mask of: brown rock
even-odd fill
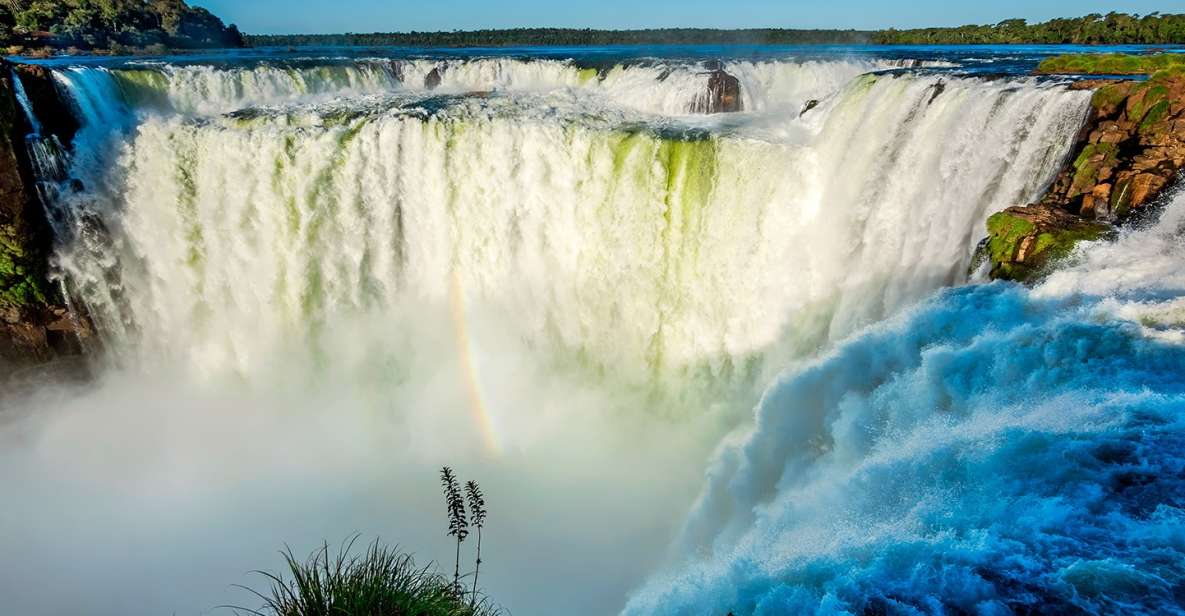
[[[429,90],[434,90],[442,83],[443,73],[438,66],[426,75],[424,87]]]
[[[1157,175],[1149,173],[1145,173],[1137,176],[1132,180],[1131,189],[1131,199],[1130,203],[1133,208],[1138,207],[1148,202],[1162,188],[1167,184],[1167,180]]]
[[[709,74],[706,93],[696,97],[689,110],[692,113],[703,113],[707,114],[739,112],[744,110],[739,80],[725,71],[721,62],[716,62]]]

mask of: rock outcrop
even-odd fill
[[[66,100],[60,95],[51,72],[43,66],[20,64],[15,67],[30,103],[45,132],[58,138],[61,143],[67,144],[72,141],[80,126],[75,114]],[[5,74],[10,75],[13,71],[5,70]]]
[[[443,70],[439,67],[434,67],[426,76],[424,86],[426,90],[433,90],[440,86],[443,80]]]
[[[1155,205],[1160,194],[1174,183],[1185,168],[1185,72],[1160,73],[1145,81],[1084,81],[1073,84],[1072,89],[1094,89],[1090,114],[1078,138],[1071,158],[1039,203],[1009,209],[990,218],[988,225],[989,236],[982,248],[981,256],[991,259],[991,277],[1026,282],[1039,277],[1049,263],[1069,253],[1076,242],[1100,237],[1114,225],[1120,225]]]
[[[725,71],[722,63],[715,62],[708,74],[707,88],[704,93],[696,97],[691,106],[690,112],[706,114],[730,113],[743,111],[743,103],[739,79]]]
[[[1072,163],[1059,177],[1042,203],[1057,205],[1084,218],[1108,221],[1120,221],[1149,204],[1185,167],[1185,73],[1178,76],[1152,79],[1145,82],[1080,82],[1076,88],[1097,88],[1093,97],[1091,115],[1082,134]]]
[[[1041,273],[1047,265],[1069,254],[1078,241],[1101,239],[1111,229],[1109,225],[1084,219],[1055,206],[1041,204],[1025,207],[1013,207],[990,217],[987,224],[989,237],[984,246],[985,255],[992,263],[991,276],[997,279],[1028,280]]]
[[[42,206],[37,195],[32,168],[25,145],[25,139],[31,128],[15,96],[12,66],[0,63],[0,359],[9,364],[25,364],[45,361],[57,356],[81,353],[83,340],[90,337],[90,327],[81,319],[76,318],[66,309],[57,289],[48,279],[49,261],[53,240]],[[43,93],[43,104],[48,104],[50,94]]]

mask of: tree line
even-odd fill
[[[438,32],[352,33],[317,35],[257,35],[244,37],[234,25],[229,26],[205,9],[190,6],[183,0],[0,0],[0,40],[8,45],[34,48],[91,50],[137,48],[154,50],[252,46],[265,47],[349,45],[353,46],[448,47],[585,46],[698,44],[702,45],[929,44],[1185,44],[1185,15],[1152,13],[1144,16],[1111,12],[1030,24],[1024,19],[1009,19],[993,25],[969,25],[956,27],[871,31],[849,30],[671,28],[632,30],[609,30],[562,28],[528,28]]]
[[[152,48],[181,49],[239,47],[246,43],[235,25],[227,26],[217,17],[205,9],[190,6],[183,0],[0,0],[0,38],[9,46],[58,49],[71,48],[86,50],[133,48]]]
[[[561,46],[660,45],[694,44],[712,45],[867,44],[870,39],[870,32],[851,30],[750,29],[730,30],[687,28],[628,30],[607,30],[560,28],[517,28],[443,32],[355,33],[320,35],[253,35],[246,37],[250,45],[260,47],[304,46],[308,45],[329,46],[472,47]]]
[[[1005,20],[994,25],[970,25],[947,28],[931,28],[900,30],[891,29],[875,33],[872,38],[875,43],[901,45],[932,44],[956,45],[961,44],[1149,44],[1155,45],[1185,44],[1185,14],[1164,14],[1154,13],[1143,16],[1113,12],[1104,15],[1093,14],[1078,18],[1055,19],[1042,23],[1030,24],[1022,19]]]
[[[1031,25],[1024,19],[1009,19],[993,25],[971,25],[955,27],[872,31],[846,30],[749,29],[729,30],[682,28],[630,30],[606,30],[550,28],[493,29],[469,31],[385,33],[352,33],[329,35],[257,35],[246,37],[250,45],[264,47],[321,45],[432,47],[596,46],[627,45],[702,44],[736,45],[877,44],[896,45],[943,44],[1185,44],[1185,15],[1155,13],[1144,16],[1111,12],[1107,15],[1093,14],[1078,18],[1064,18]]]

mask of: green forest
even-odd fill
[[[154,50],[235,47],[244,46],[243,37],[235,26],[226,27],[220,19],[204,9],[189,6],[184,0],[0,0],[0,34],[6,46],[36,50],[51,49],[110,50],[118,53],[130,49]]]
[[[228,26],[206,9],[190,6],[183,0],[0,0],[0,38],[11,53],[71,50],[122,52],[141,50],[152,52],[241,46],[276,47],[316,45],[443,47],[587,46],[684,44],[755,45],[864,44],[1150,44],[1154,45],[1185,44],[1185,15],[1156,13],[1144,16],[1115,13],[1090,15],[1031,24],[1022,19],[1010,19],[997,24],[885,31],[772,29],[725,30],[686,28],[629,30],[605,30],[558,28],[533,28],[439,32],[359,33],[313,35],[258,35],[244,37],[234,25]]]
[[[775,45],[813,44],[1097,44],[1185,44],[1185,14],[1152,14],[1145,16],[1111,13],[1106,15],[1096,14],[1032,24],[1022,19],[1011,19],[992,25],[971,25],[958,27],[875,31],[833,30],[758,29],[736,30],[688,29],[606,30],[542,28],[498,30],[320,35],[277,35],[248,37],[248,42],[255,46],[343,45],[370,46],[443,47],[580,46],[650,44],[752,44]]]
[[[361,46],[456,47],[569,46],[599,46],[655,44],[718,44],[725,45],[748,44],[758,45],[821,44],[864,44],[869,42],[871,33],[852,30],[745,29],[731,30],[682,28],[631,30],[606,30],[551,28],[523,28],[517,29],[463,31],[313,35],[286,35],[248,36],[248,42],[254,46],[348,45]]]
[[[949,28],[934,28],[880,31],[873,35],[873,41],[879,44],[913,45],[920,44],[1141,44],[1163,45],[1168,44],[1185,44],[1185,14],[1150,14],[1143,17],[1113,12],[1106,15],[1093,14],[1078,18],[1055,19],[1047,22],[1031,24],[1022,19],[1009,19],[994,25],[971,25]]]

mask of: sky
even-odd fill
[[[205,7],[249,34],[428,31],[547,26],[627,29],[653,27],[709,27],[724,28],[757,27],[875,29],[993,23],[1016,16],[1034,21],[1114,11],[1144,14],[1155,12],[1181,12],[1172,6],[1177,1],[1013,0],[986,1],[918,0],[891,2],[883,0],[552,0],[432,0],[425,2],[392,0],[190,0],[194,4]]]

